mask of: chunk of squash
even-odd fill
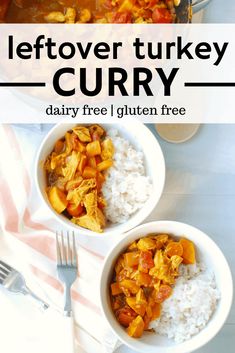
[[[145,296],[144,292],[142,288],[141,287],[136,295],[136,304],[137,304],[145,305],[146,307],[147,301],[147,300]]]
[[[161,313],[161,304],[159,303],[154,303],[151,308],[152,310],[152,316],[151,320],[155,320],[160,317]]]
[[[129,11],[131,12],[134,6],[134,3],[136,2],[129,0],[126,0],[122,1],[122,2],[118,10],[120,12]]]
[[[133,294],[137,294],[140,288],[135,282],[134,280],[125,279],[121,281],[120,280],[119,285],[121,289],[125,289],[129,291]]]
[[[126,267],[133,267],[138,265],[139,263],[139,259],[140,253],[138,252],[128,252],[124,254],[124,263]]]
[[[84,179],[88,179],[97,177],[96,176],[96,172],[97,174],[96,170],[89,166],[86,166],[83,171],[83,174],[82,175]]]
[[[106,160],[105,160],[101,162],[97,165],[97,170],[100,172],[106,170],[112,166],[113,165],[113,161],[112,159],[108,159]]]
[[[152,279],[152,277],[147,273],[142,272],[138,272],[135,278],[136,280],[137,285],[141,286],[146,287],[150,286]]]
[[[113,296],[115,296],[122,293],[122,291],[119,285],[119,283],[115,282],[111,284],[111,292]]]
[[[66,200],[66,196],[58,187],[54,186],[49,189],[48,196],[51,206],[54,208],[57,213],[62,213],[66,208],[68,204],[68,201]]]
[[[129,245],[127,249],[130,251],[137,250],[137,242],[135,241],[133,242]]]
[[[193,242],[190,241],[190,240],[183,238],[180,239],[180,244],[182,245],[183,249],[183,255],[182,253],[183,260],[183,264],[194,264],[196,260],[195,253],[195,248]]]
[[[139,315],[143,317],[145,313],[146,307],[146,305],[142,304],[138,304],[136,300],[136,298],[132,297],[128,297],[130,298],[126,298],[126,301],[129,306]]]
[[[78,127],[73,128],[73,131],[78,137],[81,142],[90,142],[91,140],[91,138],[90,133],[88,128],[80,126],[76,126]]]
[[[102,160],[112,159],[112,158],[114,154],[114,147],[111,139],[107,139],[103,141],[101,145],[102,150],[101,155]]]
[[[94,215],[88,215],[86,214],[82,216],[77,218],[75,216],[72,220],[72,222],[80,226],[88,229],[98,233],[102,233],[103,231],[103,225],[98,218]],[[101,212],[99,209],[98,210]]]
[[[101,146],[99,141],[98,140],[94,140],[96,141],[93,141],[87,144],[86,148],[87,154],[90,157],[97,156],[95,155],[100,155],[101,153]]]
[[[142,251],[153,250],[156,248],[156,241],[150,238],[146,237],[147,238],[142,238],[138,241],[137,245],[138,249]]]
[[[144,330],[145,324],[141,316],[139,315],[131,322],[127,329],[127,332],[129,336],[136,338],[138,338],[142,336]]]

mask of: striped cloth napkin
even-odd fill
[[[45,300],[49,300],[58,307],[62,308],[62,284],[58,281],[56,271],[55,232],[60,226],[51,216],[42,203],[35,187],[34,178],[35,159],[38,148],[45,134],[39,129],[30,129],[5,124],[0,126],[0,139],[1,143],[0,152],[0,218],[1,234],[7,239],[13,254],[18,261],[17,270],[21,264],[27,269],[25,274],[29,282],[35,282],[39,285]],[[80,239],[77,233],[78,264],[79,262],[78,277],[72,289],[73,308],[75,313],[76,331],[76,340],[82,352],[92,353],[107,352],[113,352],[119,344],[116,338],[109,329],[99,306],[99,278],[105,254],[115,240],[85,239]],[[8,258],[0,251],[1,258],[7,262]]]

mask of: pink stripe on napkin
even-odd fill
[[[37,205],[31,195],[35,190],[32,182],[33,174],[33,167],[28,161],[21,143],[18,139],[12,127],[8,125],[0,125],[0,131],[2,140],[7,148],[7,150],[0,150],[0,158],[5,158],[7,153],[7,164],[11,165],[10,172],[16,176],[15,183],[8,176],[6,166],[0,178],[0,218],[2,227],[5,234],[11,234],[24,244],[27,251],[32,252],[31,258],[33,262],[29,264],[32,274],[45,283],[62,293],[63,287],[56,277],[50,264],[56,260],[55,242],[54,229],[51,228],[51,224],[47,214],[47,210],[43,210],[41,203]],[[93,249],[87,248],[83,245],[78,247],[78,261],[82,262],[79,271],[78,286],[72,290],[72,299],[85,308],[89,310],[91,316],[89,319],[95,321],[97,317],[101,317],[101,313],[100,309],[97,305],[97,294],[94,295],[94,284],[97,280],[104,257]],[[21,197],[15,193],[16,188],[23,188]],[[90,267],[89,274],[85,269],[87,263]],[[95,333],[91,333],[92,341]],[[79,250],[81,256],[79,259]],[[45,260],[43,262],[43,255]],[[82,274],[80,272],[82,267]]]

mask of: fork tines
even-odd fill
[[[3,283],[3,282],[6,278],[11,272],[12,270],[13,272],[13,268],[8,265],[2,261],[0,259],[0,284]]]
[[[75,236],[73,231],[70,235],[69,231],[66,232],[66,237],[63,231],[59,232],[56,232],[56,240],[57,260],[57,266],[66,266],[77,267],[77,259],[75,241]]]

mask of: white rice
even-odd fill
[[[103,195],[107,202],[107,206],[105,209],[106,218],[113,223],[122,223],[128,220],[131,215],[132,215],[143,206],[150,196],[152,191],[152,184],[149,177],[146,175],[144,163],[144,157],[143,152],[137,150],[125,139],[120,136],[117,130],[112,129],[108,131],[107,137],[111,137],[115,150],[114,158],[114,163],[112,167],[108,169],[105,182],[102,189]]]
[[[208,322],[216,308],[220,295],[219,291],[216,287],[216,285],[214,273],[205,268],[202,264],[197,264],[193,265],[180,265],[180,275],[173,290],[172,296],[163,303],[161,317],[151,323],[151,328],[154,328],[158,334],[167,336],[179,343],[189,339],[192,336],[196,334],[204,328]]]

